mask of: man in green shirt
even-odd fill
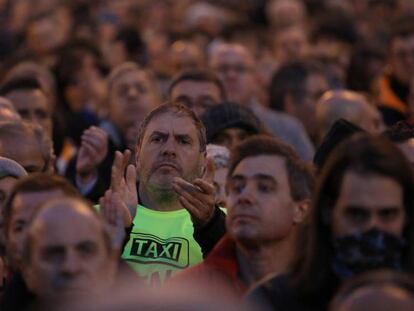
[[[168,104],[164,104],[151,112],[143,122],[138,136],[136,154],[136,168],[138,184],[138,197],[135,190],[135,171],[132,164],[127,167],[129,152],[122,154],[117,152],[112,173],[112,189],[100,203],[105,206],[105,201],[110,202],[112,193],[117,193],[128,206],[131,213],[132,227],[127,244],[124,248],[122,256],[134,269],[152,285],[160,284],[177,272],[201,261],[203,257],[202,251],[209,250],[223,233],[224,227],[223,214],[215,205],[215,192],[213,184],[214,164],[206,158],[206,142],[204,126],[194,113],[184,106]],[[126,219],[126,226],[130,225]],[[123,174],[126,167],[126,176]],[[139,202],[138,207],[134,202]]]

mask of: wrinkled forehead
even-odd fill
[[[154,117],[150,121],[147,126],[144,137],[148,137],[150,135],[154,132],[162,132],[162,133],[186,135],[197,137],[198,131],[195,124],[191,117],[178,112],[177,113],[170,111],[172,112],[165,112]]]

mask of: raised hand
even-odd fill
[[[118,193],[112,192],[112,190],[107,190],[104,196],[100,198],[99,202],[100,206],[101,214],[105,221],[108,227],[110,232],[113,245],[115,248],[119,249],[122,247],[123,241],[125,237],[125,227],[130,227],[132,224],[132,218],[130,213],[127,207],[120,197]]]
[[[116,151],[111,173],[111,190],[115,193],[117,193],[128,209],[132,218],[135,216],[136,209],[138,202],[138,197],[136,185],[136,167],[132,164],[128,164],[131,154],[131,150],[127,150],[122,153],[120,151]]]
[[[78,155],[76,165],[76,169],[77,175],[82,181],[87,181],[94,176],[96,176],[98,166],[102,163],[106,156],[108,151],[108,138],[107,134],[104,130],[96,126],[92,126],[84,131],[81,138],[81,146]]]
[[[173,184],[173,188],[179,196],[179,200],[181,204],[190,214],[194,223],[199,226],[204,226],[210,221],[214,214],[215,208],[215,188],[213,183],[214,177],[214,164],[212,159],[208,157],[207,162],[206,170],[202,178],[196,178],[192,184],[179,177],[174,178]]]

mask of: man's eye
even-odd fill
[[[151,143],[152,142],[158,143],[162,141],[162,138],[160,137],[152,137],[151,139]]]
[[[391,221],[398,217],[399,213],[400,213],[399,209],[395,208],[388,208],[380,211],[379,214],[380,218],[384,221]]]
[[[355,223],[362,223],[367,221],[370,216],[370,212],[364,209],[360,208],[357,208],[351,207],[346,209],[346,216],[348,219],[349,220]]]
[[[263,193],[268,193],[274,190],[274,188],[271,184],[264,182],[259,182],[257,186],[259,191]]]
[[[242,192],[244,187],[244,183],[240,181],[235,181],[237,182],[232,182],[230,183],[229,192],[237,194]]]
[[[181,138],[177,140],[180,142],[178,143],[183,144],[190,144],[190,141],[188,139],[184,138]]]

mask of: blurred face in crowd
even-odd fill
[[[132,128],[137,126],[151,110],[155,108],[159,104],[159,100],[148,77],[144,71],[134,70],[131,69],[119,74],[119,75],[114,81],[109,92],[109,114],[110,118],[124,135]]]
[[[0,140],[0,155],[11,159],[15,161],[21,165],[29,173],[40,172],[45,171],[48,167],[49,163],[46,163],[46,159],[45,159],[41,149],[40,143],[34,135],[28,135],[24,136],[11,138],[4,140]]]
[[[217,145],[224,146],[231,150],[233,148],[238,144],[244,140],[250,135],[245,129],[233,127],[234,128],[227,128],[221,131],[212,139],[212,143]]]
[[[200,81],[184,80],[175,85],[171,91],[171,96],[170,100],[174,103],[180,103],[186,106],[195,112],[197,116],[201,116],[206,109],[210,106],[218,104],[221,100],[221,95],[219,87],[215,83],[207,81]]]
[[[284,239],[291,231],[296,221],[296,205],[291,196],[287,170],[284,158],[274,155],[260,155],[243,159],[236,167],[234,171],[228,180],[227,187],[227,207],[228,211],[226,220],[227,224],[227,231],[232,238],[243,243],[263,243],[271,241]]]
[[[285,63],[290,61],[294,61],[303,59],[306,55],[308,51],[308,43],[307,39],[306,34],[303,28],[299,27],[290,27],[285,29],[284,29],[277,32],[274,38],[273,44],[274,52],[275,57],[279,63]]]
[[[205,152],[200,151],[200,142],[197,129],[191,117],[179,116],[169,112],[157,116],[151,120],[146,129],[142,142],[137,151],[137,170],[140,181],[140,186],[150,187],[167,190],[172,189],[172,182],[174,177],[180,177],[188,181],[192,181],[201,175],[205,160]]]
[[[333,234],[337,237],[345,235],[365,232],[373,229],[377,229],[402,238],[403,231],[406,221],[406,217],[403,202],[403,189],[397,181],[391,178],[375,174],[368,174],[362,175],[348,170],[344,175],[339,195],[333,211],[333,219],[332,226]]]
[[[213,69],[223,82],[229,100],[244,105],[248,105],[253,98],[255,87],[254,76],[253,72],[254,68],[253,58],[243,46],[235,44],[222,44],[213,50],[210,56],[210,67]]]
[[[30,50],[39,55],[43,55],[51,51],[55,48],[60,44],[60,30],[59,25],[55,19],[51,16],[44,18],[40,19],[31,23],[28,28],[26,39],[27,44]]]
[[[10,219],[8,228],[7,229],[7,253],[13,266],[17,267],[21,264],[23,243],[29,225],[32,219],[39,207],[51,199],[62,197],[63,195],[62,191],[58,189],[51,189],[51,190],[35,192],[23,192],[17,194],[12,202]]]
[[[203,52],[201,50],[196,44],[190,42],[176,41],[171,47],[171,53],[170,57],[172,70],[173,75],[183,71],[198,70],[202,70],[205,64]]]
[[[6,96],[13,104],[20,116],[24,119],[37,125],[44,130],[45,134],[50,138],[52,138],[52,115],[50,107],[49,98],[40,90],[14,90],[7,94]]]
[[[393,39],[391,43],[390,50],[389,62],[391,66],[393,75],[399,80],[402,84],[409,85],[410,81],[414,75],[414,31],[412,34],[406,37],[397,37]]]
[[[28,287],[42,301],[52,301],[90,295],[92,293],[100,293],[110,285],[116,268],[116,259],[112,254],[105,239],[103,225],[98,217],[82,202],[74,200],[58,201],[40,212],[35,218],[28,232],[30,240],[29,255],[24,266],[23,274]]]

